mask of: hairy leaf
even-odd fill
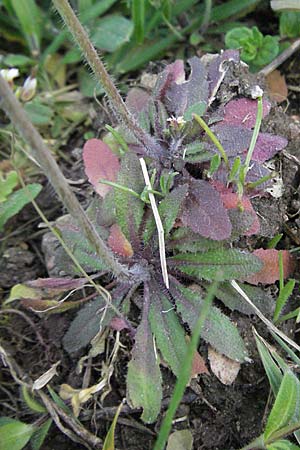
[[[181,227],[176,229],[172,235],[170,240],[167,242],[168,248],[174,249],[183,252],[190,252],[194,253],[199,252],[205,252],[209,250],[218,249],[223,248],[224,243],[220,241],[211,240],[200,236],[189,229],[185,227]]]
[[[187,194],[188,190],[188,185],[184,184],[173,189],[164,199],[159,202],[158,208],[159,214],[162,221],[163,226],[165,234],[168,235],[172,229],[179,214],[180,209],[183,202]],[[153,213],[146,224],[144,233],[143,238],[145,243],[149,241],[150,238],[153,234],[156,229],[156,226]]]
[[[151,295],[151,305],[149,314],[150,326],[155,337],[157,346],[162,354],[163,358],[168,364],[175,375],[178,376],[185,358],[187,348],[185,338],[185,334],[183,329],[174,310],[174,307],[163,294],[159,293],[159,286],[158,289],[152,288],[150,295]]]
[[[189,185],[189,192],[183,204],[181,213],[179,217],[184,225],[202,236],[215,240],[223,240],[229,238],[231,233],[231,225],[227,211],[224,207],[219,193],[207,182],[202,180],[191,179]]]
[[[255,274],[245,277],[244,280],[251,284],[258,285],[259,283],[268,284],[272,284],[280,278],[279,271],[279,251],[275,249],[263,249],[261,248],[254,251],[254,255],[261,260],[262,264],[263,264],[261,270],[257,271]],[[291,255],[286,249],[281,251],[283,258],[284,274],[284,278],[289,277],[292,273],[294,269],[294,260]]]
[[[180,271],[198,279],[215,280],[217,276],[222,281],[233,279],[244,279],[250,272],[257,272],[261,269],[262,265],[261,261],[255,255],[237,250],[238,249],[218,249],[200,253],[190,254],[182,253],[168,259],[168,261],[172,267],[176,266]]]
[[[201,334],[204,340],[211,344],[217,351],[236,361],[243,362],[247,361],[247,351],[244,343],[237,329],[224,314],[220,312],[218,308],[212,306],[208,318],[205,323]],[[170,291],[176,302],[177,310],[180,314],[183,320],[193,329],[198,319],[203,301],[199,294],[177,283],[170,283]]]
[[[132,351],[132,358],[128,365],[127,384],[127,396],[130,403],[134,408],[143,407],[142,420],[147,423],[151,423],[155,421],[160,411],[161,402],[162,396],[161,375],[154,346],[153,337],[150,328],[149,321],[145,313],[141,322],[137,329],[135,340],[135,344]]]
[[[296,376],[291,371],[287,371],[284,375],[273,407],[268,418],[264,434],[264,438],[267,439],[271,438],[274,433],[282,428],[299,420],[300,394],[300,383]]]
[[[230,308],[232,311],[236,310],[244,314],[250,315],[255,313],[252,308],[248,305],[237,291],[232,287],[230,283],[224,282],[219,285],[216,295],[216,297],[224,303],[226,307]],[[270,294],[264,290],[258,287],[245,284],[240,284],[241,287],[251,300],[259,309],[263,313],[269,315],[273,312],[274,308],[274,300]]]
[[[103,180],[115,182],[117,178],[117,175],[120,169],[120,164],[118,158],[104,142],[98,139],[93,138],[86,142],[83,149],[83,158],[86,175],[98,194],[103,197],[112,189],[111,186],[99,183],[103,178]]]
[[[119,189],[115,188],[114,193],[117,221],[122,231],[128,240],[131,241],[134,236],[137,232],[141,223],[144,211],[144,203],[138,198],[129,193],[123,191]],[[139,194],[141,194],[145,186],[139,161],[137,157],[132,152],[128,152],[123,156],[121,164],[121,169],[118,175],[117,183],[123,185]]]
[[[106,307],[106,303],[102,297],[98,297],[80,309],[63,338],[63,348],[69,353],[73,353],[88,345],[98,332],[106,327],[111,321],[115,314],[109,307]],[[112,302],[117,308],[120,303],[127,290],[124,286],[119,286],[114,292]]]
[[[208,99],[208,91],[207,72],[205,67],[198,57],[193,57],[187,61],[191,68],[191,73],[188,80],[182,80],[180,71],[180,78],[171,83],[166,92],[165,97],[165,104],[170,114],[174,114],[176,117],[183,116],[187,113],[190,113],[184,118],[187,120],[191,120],[192,118],[191,114],[200,108],[203,108],[203,113]]]

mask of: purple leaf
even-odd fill
[[[241,99],[232,100],[226,105],[224,109],[225,113],[222,123],[234,125],[241,125],[245,127],[250,129],[254,127],[255,125],[257,113],[257,101],[245,98],[239,98]],[[269,114],[271,108],[271,104],[265,99],[263,99],[263,118]]]
[[[39,278],[36,280],[26,282],[26,286],[37,289],[44,289],[57,294],[57,293],[75,289],[82,287],[88,281],[84,278],[79,278],[75,279],[67,278]]]
[[[216,125],[210,128],[217,137],[221,143],[228,157],[236,156],[241,153],[245,151],[249,146],[251,139],[252,135],[252,131],[242,126],[234,126],[226,124],[222,123]],[[205,148],[214,152],[218,152],[217,148],[210,141],[206,144]]]
[[[112,151],[109,146],[99,139],[90,139],[85,144],[83,150],[83,158],[86,175],[98,194],[104,198],[111,188],[110,186],[100,183],[101,179],[114,182],[117,178],[118,173],[120,168],[120,164],[117,156]]]
[[[227,71],[227,62],[232,61],[237,63],[240,61],[239,50],[225,50],[222,54],[217,56],[213,59],[209,65],[208,69],[209,91],[210,89],[209,104],[210,104],[214,101],[215,97]]]
[[[164,97],[167,90],[172,83],[181,83],[185,81],[185,77],[184,64],[183,60],[176,60],[174,63],[167,65],[163,72],[161,72],[158,76],[155,88],[154,89],[154,98],[160,100]]]
[[[193,57],[187,61],[191,68],[191,73],[187,81],[186,79],[179,77],[174,80],[166,90],[165,99],[165,104],[169,112],[177,117],[179,116],[183,116],[187,110],[207,103],[208,95],[208,91],[207,72],[205,66],[203,65],[198,57]]]
[[[140,88],[134,87],[128,92],[126,99],[126,104],[129,110],[134,116],[138,118],[140,113],[148,109],[150,99],[151,99],[150,95],[144,90]]]
[[[184,202],[180,218],[184,226],[188,227],[193,231],[205,237],[215,240],[223,240],[230,237],[232,227],[229,218],[228,213],[224,206],[219,193],[207,182],[202,180],[192,180],[190,182],[189,194]]]
[[[277,153],[287,146],[288,142],[286,138],[280,136],[274,135],[267,133],[259,133],[252,157],[253,161],[261,162],[261,163],[266,161],[270,159]]]

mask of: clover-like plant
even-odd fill
[[[210,58],[192,58],[189,62],[191,72],[187,77],[182,60],[169,65],[158,75],[155,88],[151,93],[136,87],[127,94],[126,105],[146,138],[146,143],[155,142],[152,152],[122,123],[102,140],[90,139],[83,147],[83,159],[86,173],[97,194],[86,211],[98,234],[107,245],[120,265],[127,268],[127,276],[121,275],[107,283],[110,301],[97,296],[81,308],[63,339],[64,348],[71,354],[87,346],[98,333],[108,327],[118,330],[127,330],[132,339],[132,356],[128,365],[127,386],[128,400],[132,406],[143,408],[142,420],[153,423],[160,410],[162,392],[161,361],[167,364],[176,377],[186,355],[186,334],[193,329],[201,310],[202,298],[211,282],[217,278],[221,281],[216,297],[228,307],[246,313],[250,312],[228,282],[233,279],[249,282],[242,288],[265,312],[271,309],[270,298],[257,285],[268,271],[268,284],[279,278],[279,271],[269,272],[270,250],[260,250],[255,254],[238,248],[239,237],[259,234],[259,220],[251,204],[252,183],[269,173],[261,164],[273,156],[287,144],[284,138],[264,133],[259,133],[253,153],[251,166],[245,175],[245,185],[242,197],[236,190],[236,184],[230,181],[237,158],[243,162],[246,158],[256,120],[257,101],[241,97],[230,101],[223,107],[215,107],[217,93],[228,68],[239,61],[238,52],[228,51]],[[44,248],[49,255],[48,268],[52,275],[65,276],[28,283],[23,305],[39,311],[45,308],[55,313],[72,307],[71,302],[62,303],[52,300],[43,303],[40,299],[46,295],[48,299],[65,291],[80,288],[86,280],[69,278],[82,274],[54,237],[49,251],[49,235],[44,238]],[[236,327],[218,307],[212,307],[201,336],[219,352],[240,363],[248,360],[247,350]],[[97,255],[77,224],[69,215],[56,221],[55,229],[85,272],[104,276],[111,273],[111,267]],[[161,269],[161,250],[152,208],[149,199],[151,194],[155,195],[164,234],[167,284]],[[140,160],[146,158],[151,187],[146,187]],[[130,319],[133,305],[140,311],[140,318],[137,324]],[[291,260],[285,253],[285,276],[291,271]],[[271,106],[268,100],[263,100],[263,116],[267,115]]]

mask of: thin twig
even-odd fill
[[[107,71],[96,50],[90,40],[87,33],[77,18],[68,1],[69,0],[53,0],[53,4],[63,19],[72,35],[76,43],[83,53],[84,57],[99,80],[110,101],[110,105],[116,115],[133,134],[140,144],[142,144],[148,156],[152,157],[163,156],[163,149],[156,141],[141,128],[133,116],[129,111]]]
[[[165,248],[164,231],[163,227],[156,203],[154,195],[150,192],[152,188],[147,169],[145,161],[143,158],[140,158],[140,162],[145,182],[147,188],[149,192],[148,193],[156,225],[158,233],[159,244],[159,248],[161,267],[163,279],[168,290],[169,288],[169,284],[167,268]]]
[[[281,331],[271,322],[266,318],[256,306],[250,299],[248,296],[238,284],[235,280],[233,280],[230,282],[232,286],[242,297],[253,309],[257,315],[267,326],[272,331],[279,336],[286,342],[300,352],[300,347],[292,340],[288,337]]]
[[[296,40],[288,47],[288,48],[281,53],[270,63],[258,72],[259,75],[267,76],[268,75],[274,70],[287,60],[288,58],[300,48],[300,38]]]

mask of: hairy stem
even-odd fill
[[[144,148],[148,156],[153,157],[163,156],[163,150],[159,144],[139,126],[124,102],[112,80],[98,54],[91,42],[85,30],[77,18],[74,12],[70,6],[68,0],[53,0],[54,5],[64,21],[72,35],[76,43],[83,53],[86,60],[101,84],[109,99],[112,108],[116,116],[120,118],[122,123],[132,132],[135,137]]]
[[[29,120],[21,105],[14,95],[6,81],[0,76],[0,106],[6,113],[30,147],[32,156],[38,163],[51,183],[62,202],[69,212],[79,225],[82,231],[93,247],[98,256],[106,263],[116,276],[127,276],[127,271],[115,258],[105,243],[98,234],[74,194],[52,155],[49,149],[45,144],[41,136]]]

